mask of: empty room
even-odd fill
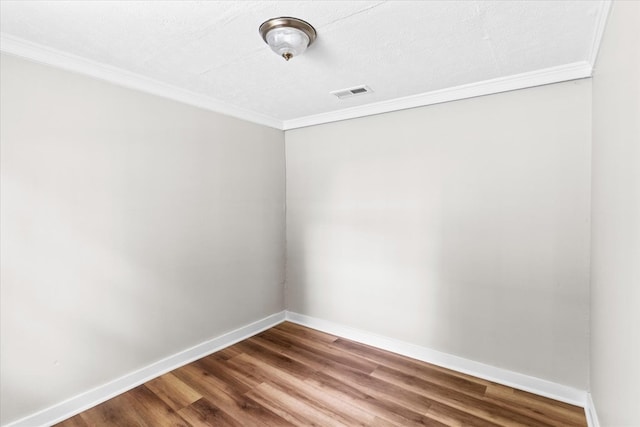
[[[640,1],[563,1],[0,1],[0,425],[4,427],[199,426],[543,426],[640,427]]]

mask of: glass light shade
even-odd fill
[[[304,32],[296,28],[288,27],[282,27],[278,28],[274,28],[267,33],[265,38],[267,43],[274,52],[288,60],[292,57],[302,54],[310,44],[310,39]]]

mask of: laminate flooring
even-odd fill
[[[60,423],[60,427],[133,426],[161,427],[166,426],[494,426],[587,426],[584,411],[580,408],[344,339],[291,323],[285,322],[255,336],[157,378]]]

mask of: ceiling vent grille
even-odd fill
[[[374,91],[371,88],[365,85],[355,86],[355,87],[329,92],[337,97],[337,98],[342,99],[360,95],[371,93]]]

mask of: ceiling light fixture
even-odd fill
[[[317,35],[316,30],[307,22],[296,18],[288,17],[279,17],[266,20],[259,28],[259,32],[263,39],[270,47],[273,51],[288,61],[295,56],[301,55],[314,41]]]

